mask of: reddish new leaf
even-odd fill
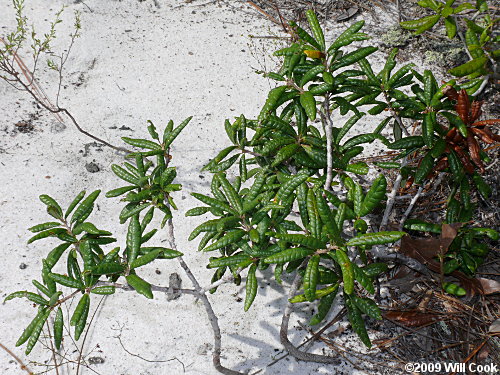
[[[467,172],[467,173],[472,174],[474,173],[474,167],[470,161],[469,157],[462,149],[462,148],[457,145],[453,145],[453,150],[458,154],[459,158],[462,163],[464,168]]]
[[[448,132],[446,136],[446,140],[449,141],[453,141],[454,138],[457,133],[457,129],[456,127],[452,127]]]
[[[473,123],[471,126],[477,127],[481,127],[489,125],[493,125],[500,124],[500,119],[491,119],[487,120],[484,120]]]
[[[443,90],[444,95],[446,95],[449,99],[454,100],[458,100],[459,95],[458,94],[458,93],[454,87],[450,85],[449,85],[443,88]]]
[[[481,160],[480,155],[480,147],[478,143],[474,137],[470,132],[467,137],[467,143],[469,151],[471,158],[475,165],[479,168],[481,173],[485,172],[484,166]]]
[[[436,171],[442,171],[449,167],[448,161],[448,158],[446,157],[442,157],[436,165],[434,169]]]
[[[483,103],[483,101],[474,101],[472,104],[471,113],[471,117],[470,121],[473,122],[475,121],[481,116],[482,112],[481,108]]]
[[[452,224],[442,224],[441,239],[441,246],[447,251],[449,247],[458,234],[458,230],[462,225],[462,223],[456,223]]]
[[[495,142],[495,141],[486,130],[487,129],[471,128],[470,129],[474,134],[475,135],[484,142],[488,144],[496,143]]]
[[[469,124],[469,116],[470,102],[469,97],[465,89],[462,89],[458,95],[457,103],[455,107],[455,109],[459,116],[466,125]]]
[[[491,132],[492,131],[487,128],[486,127],[480,130],[485,134],[496,142],[500,142],[500,135],[495,134]]]

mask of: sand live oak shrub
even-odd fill
[[[293,304],[317,302],[317,311],[308,324],[321,324],[333,306],[344,306],[353,330],[368,348],[371,344],[365,325],[365,319],[381,319],[381,312],[374,298],[376,279],[389,269],[386,263],[376,261],[369,251],[375,247],[384,251],[407,235],[405,231],[378,231],[366,218],[371,214],[387,211],[387,181],[383,173],[362,185],[358,176],[366,176],[371,168],[367,163],[355,160],[367,144],[379,142],[386,151],[397,150],[391,161],[375,163],[376,167],[396,170],[405,184],[423,186],[440,173],[451,188],[443,223],[407,220],[405,230],[441,233],[442,224],[456,224],[456,237],[444,261],[444,275],[460,270],[471,278],[489,251],[480,236],[499,237],[493,229],[472,227],[470,222],[476,207],[471,203],[471,192],[476,191],[487,200],[491,190],[481,175],[490,159],[481,145],[498,142],[499,138],[487,128],[499,120],[480,120],[481,102],[469,99],[477,83],[461,85],[455,80],[439,85],[431,71],[418,72],[412,63],[396,68],[397,48],[390,52],[381,71],[374,71],[369,60],[377,47],[344,48],[369,38],[362,30],[364,21],[355,22],[328,45],[314,12],[307,11],[310,32],[290,21],[289,26],[292,42],[274,54],[282,57],[281,68],[266,75],[276,81],[276,87],[270,90],[257,118],[247,118],[243,115],[225,122],[225,132],[232,145],[222,150],[203,168],[212,173],[209,195],[191,193],[201,204],[187,211],[186,216],[205,215],[206,220],[192,231],[189,240],[196,241],[198,250],[207,254],[207,267],[214,270],[210,291],[216,293],[217,281],[232,280],[235,284],[245,283],[244,311],[258,303],[258,273],[268,268],[273,269],[275,281],[280,284],[283,273],[295,275],[299,291],[288,300]],[[64,314],[61,305],[73,298],[79,299],[69,316],[75,339],[79,339],[86,328],[94,295],[113,295],[116,289],[129,286],[144,298],[153,298],[153,286],[140,275],[143,268],[164,259],[183,258],[174,245],[169,248],[153,245],[160,228],[151,228],[152,216],[161,215],[161,228],[171,223],[175,193],[183,188],[176,181],[175,155],[170,155],[170,145],[189,123],[189,118],[176,126],[171,120],[160,132],[151,121],[147,126],[151,139],[122,138],[137,151],[128,154],[122,165],[113,165],[112,170],[124,185],[105,193],[108,198],[119,197],[123,207],[118,220],[128,228],[126,237],[119,242],[109,232],[88,221],[101,191],[80,192],[65,210],[53,197],[40,195],[51,221],[29,228],[34,234],[29,243],[47,238],[56,238],[61,242],[42,259],[41,279],[33,281],[34,291],[16,291],[5,299],[26,298],[39,307],[35,317],[22,333],[16,345],[26,344],[26,355],[33,349],[49,316],[53,316],[53,338],[56,349],[60,349],[63,336]],[[380,114],[384,117],[371,132],[349,137],[349,131],[361,121]],[[449,282],[444,285],[449,293],[464,294],[460,286]],[[404,124],[408,119],[418,124],[411,134]],[[333,112],[339,112],[343,120],[333,122]]]

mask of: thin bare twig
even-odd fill
[[[385,91],[383,91],[384,97],[392,116],[395,120],[398,125],[405,136],[410,136],[410,135],[407,129],[404,125],[401,118],[393,107],[390,100],[388,93]]]
[[[106,296],[103,296],[100,300],[96,308],[93,313],[89,322],[79,351],[79,355],[78,357],[76,375],[78,375],[82,360],[83,350],[90,328],[90,326],[96,315],[103,301],[105,300]],[[89,366],[85,364],[85,367],[90,368]]]
[[[411,210],[412,212],[414,206],[421,195],[423,191],[423,185],[421,185],[418,189],[417,193],[414,195],[409,204],[407,209],[403,215],[401,219],[400,224],[398,230],[402,231],[405,222],[411,213]]]
[[[59,107],[59,105],[53,105],[32,73],[26,66],[21,58],[20,58],[17,53],[14,56],[14,60],[18,65],[22,73],[29,82],[25,83],[20,76],[20,75],[13,65],[7,71],[2,65],[2,70],[6,71],[13,78],[12,82],[19,84],[22,88],[21,90],[26,92],[31,95],[36,102],[45,109],[56,116],[56,117],[62,124],[65,120],[61,117],[61,113],[63,113],[70,118],[71,121],[78,131],[87,136],[115,150],[123,152],[130,153],[130,150],[122,147],[115,146],[108,142],[94,135],[83,129],[72,114],[67,109]],[[4,39],[0,38],[0,39],[4,44],[6,43]],[[58,101],[59,94],[58,92],[57,101]]]
[[[396,194],[400,187],[401,182],[403,178],[402,174],[399,174],[394,183],[391,191],[388,197],[386,206],[382,220],[378,231],[383,231],[387,224],[394,205]],[[403,168],[409,162],[406,156],[401,165]]]
[[[52,341],[52,337],[50,327],[49,321],[47,319],[46,323],[49,339],[50,346],[50,350],[52,354],[52,358],[54,362],[54,366],[56,374],[57,375],[59,375],[59,364],[57,363],[56,354],[56,349],[55,349]]]
[[[480,86],[475,92],[470,95],[474,97],[475,97],[479,96],[486,87],[488,85],[489,81],[490,75],[485,75],[487,76],[483,77],[483,81]]]
[[[191,270],[182,257],[177,257],[178,261],[192,283],[195,289],[199,293],[199,297],[203,303],[213,331],[214,337],[214,348],[212,360],[216,370],[225,375],[243,375],[242,373],[230,369],[223,366],[220,361],[222,344],[221,333],[217,318],[209,300]],[[167,224],[168,232],[168,239],[170,246],[173,250],[177,250],[174,232],[174,227],[172,219],[169,219]]]
[[[118,339],[118,340],[123,349],[126,353],[130,355],[138,358],[146,362],[155,363],[163,363],[170,362],[175,360],[179,362],[183,368],[183,372],[185,372],[185,366],[183,362],[181,361],[176,357],[166,360],[153,360],[147,359],[143,357],[140,355],[133,353],[126,349],[121,339],[121,336],[123,327],[121,327],[120,330],[120,334],[114,337]]]
[[[258,12],[262,14],[266,17],[271,21],[276,24],[281,26],[282,24],[272,16],[270,15],[259,6],[252,1],[247,1],[248,4],[255,8]]]
[[[22,58],[16,52],[13,56],[13,62],[17,63],[22,73],[25,77],[28,83],[28,87],[32,87],[33,91],[37,94],[39,100],[47,105],[52,108],[55,108],[50,101],[47,95],[39,83],[35,78],[33,74],[27,67]],[[15,65],[11,65],[9,70],[3,69],[12,76],[15,77],[14,82],[19,82],[20,80],[19,75],[14,66]],[[56,118],[59,122],[64,123],[64,119],[60,115],[59,113],[53,113]],[[6,41],[0,36],[0,41],[7,45]],[[18,88],[20,91],[24,90]]]
[[[234,281],[235,277],[236,276],[240,274],[243,269],[239,268],[234,272],[234,275],[231,271],[231,273],[224,276],[220,279],[203,288],[202,288],[201,292],[204,294],[212,289],[217,287],[223,284],[228,283]]]
[[[27,372],[28,374],[33,375],[35,374],[25,365],[23,361],[10,350],[5,346],[1,343],[0,342],[0,347],[5,351],[12,357],[13,357],[15,361],[19,364],[21,369]]]
[[[165,293],[173,292],[176,293],[190,294],[198,296],[200,293],[193,289],[189,289],[173,288],[169,286],[165,287],[155,285],[151,285],[151,290],[153,291]],[[110,282],[106,281],[98,281],[93,287],[106,286],[112,286],[121,289],[125,291],[134,291],[134,289],[128,285],[117,283]]]

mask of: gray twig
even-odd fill
[[[414,206],[421,195],[423,191],[423,185],[421,185],[418,190],[416,194],[413,197],[409,204],[407,209],[403,215],[401,219],[401,221],[398,230],[402,231],[405,222],[411,213],[411,210],[412,212]]]
[[[324,128],[326,137],[327,145],[327,175],[324,187],[325,190],[331,190],[331,186],[333,178],[333,154],[332,156],[333,148],[333,134],[332,136],[333,128],[333,124],[329,108],[329,98],[327,94],[325,97],[324,106],[325,114],[323,120],[326,123]]]
[[[239,275],[243,269],[239,268],[234,272],[234,275],[231,271],[231,273],[224,276],[220,279],[203,288],[202,288],[201,292],[204,294],[212,289],[217,287],[223,284],[234,281],[235,275]]]
[[[199,296],[199,292],[193,289],[189,289],[173,288],[171,286],[165,287],[155,285],[151,285],[151,290],[157,292],[161,292],[166,294],[170,292],[188,294]],[[113,286],[117,288],[121,289],[125,291],[133,291],[134,289],[128,285],[104,281],[98,281],[95,285],[95,287],[104,286]]]
[[[410,136],[410,135],[407,129],[404,125],[401,118],[393,107],[392,105],[388,94],[387,91],[383,91],[383,94],[386,102],[391,113],[391,114],[396,121],[396,122],[405,136]]]
[[[216,370],[225,375],[243,375],[242,373],[230,369],[223,366],[220,361],[221,353],[221,333],[217,318],[209,300],[202,288],[187,264],[185,262],[182,257],[177,257],[177,259],[190,280],[204,305],[207,314],[214,334],[214,342],[213,363]],[[168,232],[168,239],[170,246],[173,250],[177,250],[177,248],[174,233],[174,227],[172,219],[169,219],[167,224]]]
[[[394,205],[396,195],[401,183],[403,177],[402,174],[399,174],[395,181],[392,189],[389,195],[384,213],[379,229],[379,231],[383,231],[385,228],[387,224]],[[407,163],[408,162],[407,157],[405,157],[402,163],[402,167],[404,167]]]

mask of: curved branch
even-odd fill
[[[212,358],[215,369],[221,373],[227,375],[244,375],[240,372],[224,367],[221,363],[220,359],[221,355],[221,333],[217,318],[211,304],[199,283],[190,269],[182,257],[177,257],[178,261],[192,283],[199,297],[203,303],[213,330],[214,338],[214,350]],[[167,224],[168,230],[168,239],[170,246],[173,250],[177,250],[177,248],[174,233],[174,228],[172,219],[169,219]]]
[[[283,315],[282,320],[280,331],[280,340],[283,345],[290,355],[299,360],[310,362],[324,363],[333,364],[338,364],[338,360],[332,357],[304,352],[298,349],[292,344],[288,338],[288,329],[289,321],[292,310],[292,303],[288,301]],[[293,282],[289,294],[289,298],[296,294],[301,280],[301,276],[297,273]]]
[[[199,294],[198,292],[192,289],[181,289],[177,288],[165,287],[155,285],[151,285],[151,290],[157,292],[168,293],[172,291],[184,294],[189,294],[198,296]],[[127,284],[122,284],[105,281],[99,281],[92,287],[107,286],[112,286],[121,289],[125,291],[135,291],[132,287]]]
[[[12,64],[8,70],[3,65],[0,70],[4,70],[8,74],[12,76],[13,80],[8,80],[7,77],[1,77],[7,82],[12,81],[17,83],[22,86],[22,89],[31,95],[40,106],[52,113],[56,115],[63,113],[70,118],[71,121],[79,132],[117,151],[130,153],[130,150],[122,147],[112,145],[112,144],[90,133],[82,128],[71,113],[67,109],[59,107],[59,105],[53,106],[47,97],[43,98],[45,94],[40,92],[41,88],[37,88],[38,83],[36,81],[32,72],[28,70],[21,58],[15,52],[14,57],[24,76],[29,80],[28,84],[21,79],[18,70],[17,72]],[[62,122],[62,118],[58,116],[58,120]],[[1,37],[0,42],[6,43]],[[57,104],[59,97],[59,91],[57,97]]]

